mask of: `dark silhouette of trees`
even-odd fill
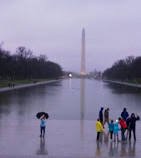
[[[15,54],[13,55],[11,55],[9,51],[6,51],[0,47],[0,79],[7,80],[26,79],[33,79],[39,78],[37,79],[53,78],[57,78],[62,75],[62,70],[61,66],[56,63],[52,62],[47,60],[47,56],[45,55],[41,55],[37,57],[32,55],[32,51],[24,47],[18,47]]]
[[[136,57],[136,58],[132,56],[127,57],[125,60],[120,60],[114,63],[112,67],[108,69],[105,70],[103,74],[103,78],[104,77],[108,79],[117,79],[136,80],[141,79],[141,57]]]

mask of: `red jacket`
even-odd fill
[[[126,129],[127,128],[127,124],[126,123],[122,118],[119,123],[120,123],[121,129]]]

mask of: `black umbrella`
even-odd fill
[[[47,120],[49,117],[50,116],[46,113],[44,112],[40,112],[36,114],[36,116],[39,120],[41,117],[42,116],[44,115],[46,118]]]

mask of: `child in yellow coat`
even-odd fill
[[[99,119],[97,119],[96,126],[97,136],[97,140],[99,140],[100,134],[101,131],[105,132],[104,131],[103,127]]]

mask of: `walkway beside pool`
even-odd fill
[[[141,84],[136,84],[124,82],[118,81],[108,80],[104,80],[102,81],[110,83],[119,84],[125,86],[127,86],[137,88],[141,88]]]
[[[59,81],[60,80],[48,80],[50,81],[38,82],[29,84],[25,84],[12,87],[10,87],[0,88],[0,92],[2,92],[14,90],[23,88],[35,86],[39,85],[46,84]]]

